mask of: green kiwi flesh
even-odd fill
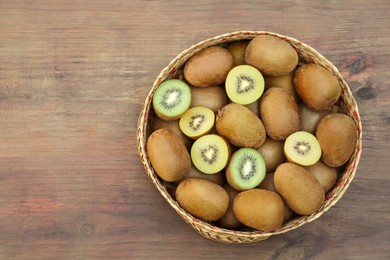
[[[226,174],[227,180],[230,185],[237,190],[246,190],[254,188],[260,184],[263,180],[265,176],[266,172],[265,162],[263,158],[260,153],[256,150],[251,148],[241,148],[233,154],[228,167]]]
[[[177,119],[190,107],[191,99],[191,90],[187,84],[180,80],[175,79],[171,79],[163,82],[158,86],[153,96],[153,104],[154,110],[157,116],[162,119],[168,121]]]

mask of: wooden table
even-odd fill
[[[268,1],[264,3],[257,1],[114,1],[29,1],[1,0],[0,8],[0,259],[32,259],[157,258],[170,259],[179,258],[284,259],[390,259],[390,209],[389,205],[390,109],[390,5],[390,1]],[[137,119],[145,98],[154,80],[162,69],[179,53],[193,44],[212,36],[237,30],[267,30],[295,37],[315,48],[336,65],[345,77],[358,103],[364,127],[364,149],[355,179],[340,202],[319,219],[292,232],[272,237],[260,243],[226,245],[204,239],[183,222],[151,184],[137,155],[136,142]]]

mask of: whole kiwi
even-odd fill
[[[207,221],[216,221],[222,218],[225,214],[228,208],[229,202],[229,198],[228,194],[225,189],[218,185],[210,181],[203,179],[193,178],[189,178],[179,184],[177,188],[175,193],[177,201],[181,207],[189,213],[198,218]]]
[[[325,164],[321,161],[319,161],[315,164],[310,166],[306,166],[305,169],[307,169],[316,179],[322,186],[324,190],[326,194],[334,185],[336,181],[337,177],[337,172],[338,172],[337,168],[330,167]]]
[[[233,57],[233,66],[244,65],[245,63],[245,55],[246,49],[249,43],[249,41],[245,40],[241,41],[232,42],[225,47],[232,55]]]
[[[282,163],[276,170],[274,174],[274,181],[276,189],[288,206],[295,212],[302,215],[309,215],[317,211],[322,205],[325,199],[325,193],[323,188],[313,175],[301,166],[291,163]]]
[[[187,81],[194,86],[199,87],[209,87],[218,85],[224,82],[226,78],[228,73],[233,67],[233,58],[229,51],[224,48],[217,46],[213,46],[204,49],[197,53],[189,59],[186,63],[184,67],[184,76]]]
[[[282,199],[277,193],[265,190],[257,189],[254,189],[241,192],[235,197],[233,204],[233,210],[235,215],[239,221],[249,227],[259,230],[263,231],[268,232],[276,230],[281,227],[283,220],[284,208],[284,204]]]
[[[228,97],[223,87],[218,86],[214,86],[206,88],[202,88],[196,87],[191,86],[191,107],[201,106],[206,107],[210,109],[215,113],[217,113],[219,108],[220,109],[227,104],[228,104]]]
[[[265,161],[266,165],[266,172],[270,172],[275,170],[279,164],[283,163],[284,162],[286,158],[284,152],[284,143],[283,141],[279,141],[273,140],[267,137],[264,143],[257,149],[263,157]]]
[[[341,166],[348,161],[354,151],[357,139],[357,127],[353,119],[347,115],[343,114],[331,114],[322,118],[319,122],[317,126],[316,135],[322,149],[322,153],[321,160],[326,164],[331,167],[337,167]]]
[[[159,129],[151,134],[148,139],[147,144],[147,152],[151,163],[155,171],[159,177],[168,182],[173,182],[178,180],[189,174],[191,166],[191,161],[189,153],[182,139],[175,133],[169,129]]]
[[[326,110],[331,110],[331,107],[336,103],[339,98],[341,94],[341,88],[338,81],[337,77],[329,71],[323,67],[319,65],[315,64],[305,64],[296,70],[294,79],[294,83],[295,89],[298,95],[305,104],[310,108],[317,111]]]
[[[258,148],[263,144],[266,138],[266,134],[264,126],[261,120],[251,111],[246,107],[242,105],[234,103],[230,103],[224,107],[220,110],[216,117],[216,129],[219,134],[223,136],[232,144],[238,147]]]
[[[238,220],[234,214],[233,209],[233,202],[235,198],[239,192],[231,187],[227,182],[223,187],[227,192],[229,196],[229,205],[228,209],[225,214],[220,220],[220,225],[225,228],[232,229],[237,229],[242,226],[242,223],[238,221]]]
[[[299,109],[294,97],[285,90],[280,88],[273,87],[269,89],[264,93],[261,101],[260,102],[260,114],[262,119],[268,136],[275,140],[284,140],[290,135],[295,132],[299,130],[300,125],[299,118]]]
[[[298,62],[298,55],[294,48],[287,42],[275,36],[267,35],[259,35],[252,39],[248,45],[246,49],[245,62],[249,65],[256,67],[262,74],[269,76],[281,76],[289,73],[297,66]]]
[[[288,92],[293,96],[297,103],[300,100],[295,90],[294,85],[294,79],[295,73],[295,69],[288,73],[288,74],[276,77],[265,76],[264,78],[265,84],[265,90],[266,90],[272,87],[277,87],[285,89]]]

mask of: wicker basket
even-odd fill
[[[230,243],[246,243],[260,241],[266,239],[272,235],[284,233],[299,227],[318,218],[341,198],[353,179],[360,158],[362,145],[362,127],[357,105],[353,97],[347,84],[344,80],[335,66],[314,49],[307,45],[293,38],[270,32],[262,31],[240,31],[221,35],[200,42],[185,50],[172,60],[168,66],[163,69],[155,81],[145,101],[145,103],[139,117],[137,133],[138,149],[141,160],[150,179],[168,203],[172,206],[185,222],[186,222],[204,237],[221,242]],[[311,215],[298,217],[291,220],[286,223],[279,229],[273,232],[249,231],[235,231],[217,227],[200,220],[194,217],[181,208],[175,200],[170,196],[171,191],[161,179],[156,175],[148,158],[146,148],[146,143],[150,130],[148,125],[153,94],[158,85],[163,81],[169,78],[179,78],[182,74],[182,68],[185,62],[196,53],[205,48],[211,46],[239,40],[249,40],[258,35],[272,35],[280,38],[291,44],[297,52],[301,61],[305,63],[316,63],[326,68],[338,78],[342,91],[341,97],[337,104],[346,113],[353,118],[357,126],[357,140],[354,153],[344,169],[333,189],[327,193],[325,202],[319,210]]]

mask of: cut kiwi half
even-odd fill
[[[228,74],[226,79],[225,86],[227,94],[231,101],[235,103],[246,105],[254,102],[259,99],[262,94],[264,90],[264,79],[260,71],[253,67],[249,65],[240,65],[233,68]]]
[[[234,189],[239,190],[246,190],[254,188],[262,182],[265,177],[266,171],[266,167],[265,162],[261,154],[257,150],[250,148],[241,148],[233,154],[226,172],[227,181]]]
[[[309,166],[314,164],[320,160],[321,154],[321,148],[319,143],[316,137],[312,134],[308,132],[304,131],[299,131],[290,135],[286,140],[284,146],[284,152],[288,160],[297,164],[305,166]]]
[[[181,117],[179,122],[179,126],[181,130],[184,134],[192,139],[196,139],[210,132],[214,125],[215,119],[215,114],[211,109],[204,107],[198,106],[200,107],[194,107],[187,110]]]
[[[174,79],[170,79],[161,83],[157,88],[153,96],[153,106],[157,116],[162,119],[168,121],[177,119],[190,107],[191,99],[191,91],[189,86],[184,82],[180,80]]]
[[[195,141],[191,148],[191,159],[195,167],[200,171],[207,174],[213,174],[218,172],[225,168],[229,159],[230,155],[230,148],[228,142],[222,137],[218,135],[213,134],[209,134],[201,137]]]

